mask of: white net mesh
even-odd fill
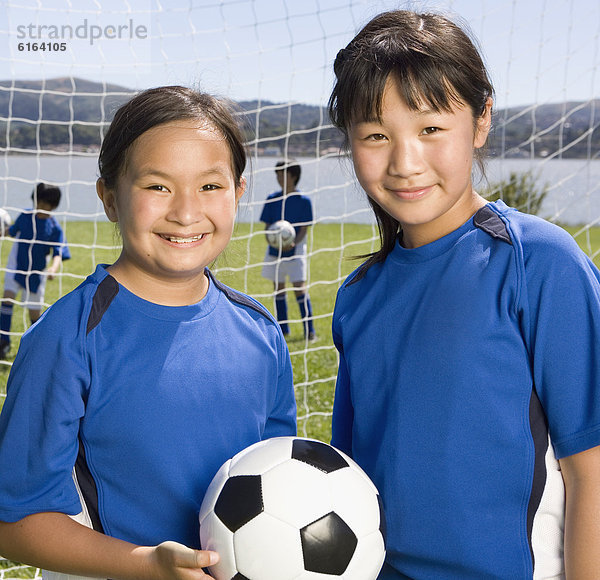
[[[405,3],[391,0],[193,0],[169,3],[158,0],[6,0],[0,4],[0,202],[13,218],[30,205],[32,188],[41,181],[60,186],[64,196],[55,214],[66,234],[72,257],[46,287],[46,307],[75,286],[100,262],[111,262],[118,254],[119,241],[94,194],[98,145],[116,107],[137,90],[162,84],[181,84],[228,96],[241,103],[254,130],[249,133],[249,194],[243,198],[233,243],[213,269],[227,283],[255,297],[274,312],[272,285],[260,275],[266,245],[259,216],[267,195],[277,189],[273,167],[279,158],[292,155],[303,166],[299,188],[312,200],[315,220],[308,233],[308,291],[312,299],[317,342],[306,342],[293,291],[289,292],[290,343],[299,407],[300,433],[327,440],[337,361],[329,332],[335,291],[356,263],[346,257],[372,251],[377,245],[377,235],[366,200],[354,181],[348,159],[338,156],[340,139],[331,127],[324,108],[333,82],[332,63],[336,53],[375,13],[392,8],[433,9],[460,15],[478,38],[498,93],[486,180],[493,185],[528,173],[539,190],[547,189],[538,214],[569,227],[584,249],[595,258],[600,251],[597,223],[600,219],[600,140],[599,135],[600,7],[597,2],[578,0],[494,0]],[[10,353],[0,366],[0,405],[5,397],[5,383],[21,334],[29,324],[27,309],[16,302],[13,315]],[[0,563],[0,578],[38,577],[35,571]],[[12,241],[4,237],[0,245],[1,270],[5,270]],[[528,209],[533,199],[515,197],[515,202]]]

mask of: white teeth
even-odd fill
[[[204,236],[203,234],[195,236],[185,238],[181,237],[169,236],[164,236],[167,240],[173,243],[182,244],[190,243],[195,242],[201,240]]]

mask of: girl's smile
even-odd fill
[[[164,240],[173,244],[178,245],[189,245],[193,243],[198,242],[204,239],[205,234],[194,235],[192,236],[184,237],[173,235],[163,234],[159,234]]]
[[[396,196],[401,199],[407,201],[414,200],[418,200],[425,196],[433,190],[433,186],[427,186],[425,187],[403,188],[398,188],[388,187],[389,191]]]

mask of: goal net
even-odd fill
[[[159,0],[7,0],[0,5],[0,204],[14,220],[22,211],[31,211],[33,189],[40,181],[60,187],[63,199],[54,214],[65,234],[71,256],[47,284],[43,307],[47,307],[82,281],[98,263],[110,263],[118,257],[119,239],[95,195],[99,144],[116,108],[139,90],[163,84],[183,84],[236,100],[247,127],[249,189],[240,204],[233,241],[212,269],[226,283],[258,299],[275,314],[272,283],[261,276],[266,246],[260,214],[267,196],[279,189],[274,170],[278,160],[293,157],[303,169],[298,187],[312,202],[314,218],[307,235],[308,269],[306,287],[312,303],[316,340],[308,341],[292,287],[287,288],[289,340],[298,405],[299,433],[328,441],[337,363],[330,328],[336,289],[359,262],[351,258],[376,250],[379,238],[364,194],[356,184],[349,159],[340,153],[341,137],[331,126],[325,109],[333,82],[332,65],[335,55],[375,13],[394,8],[443,11],[467,24],[478,39],[496,88],[495,114],[485,178],[477,178],[478,189],[567,227],[587,253],[597,260],[599,252],[600,189],[600,4],[578,0],[495,0],[447,0],[443,2],[384,0],[187,0],[166,3]],[[4,402],[7,378],[22,334],[29,325],[29,312],[19,296],[4,302],[13,305],[10,350],[0,364],[0,406]],[[14,241],[5,235],[0,241],[0,281],[11,268],[8,257]],[[33,577],[32,572],[0,562],[0,578]]]

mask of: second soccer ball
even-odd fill
[[[267,241],[270,246],[279,250],[285,251],[291,248],[295,239],[296,235],[295,229],[290,222],[283,220],[278,220],[270,225],[267,230],[266,235]]]

